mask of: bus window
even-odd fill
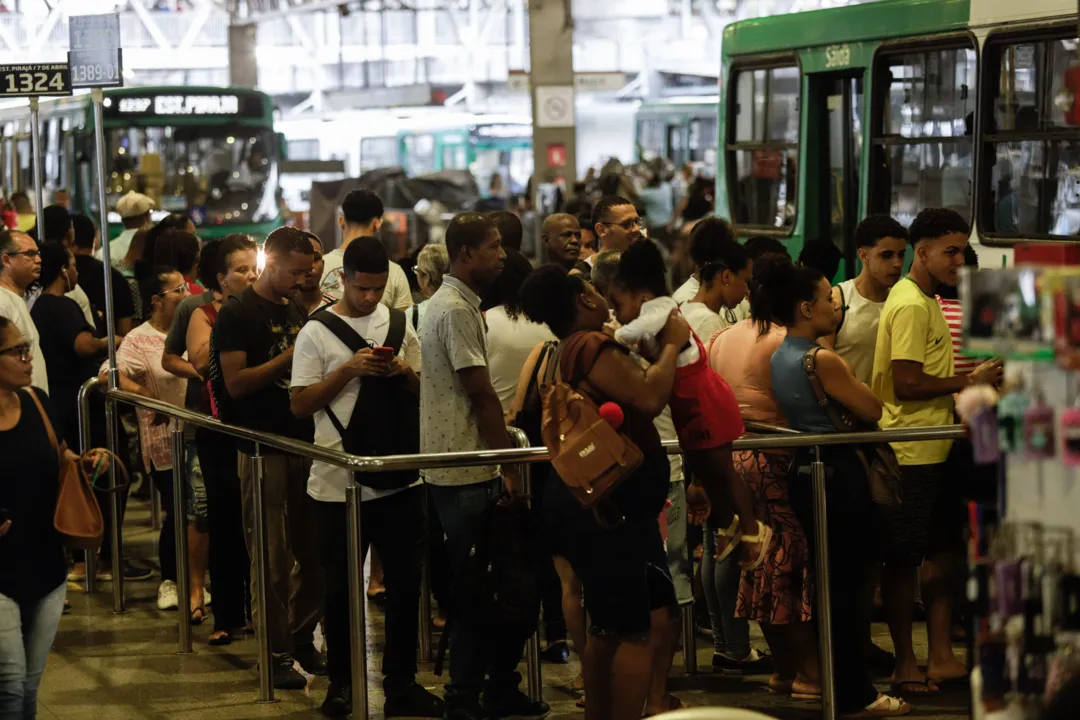
[[[406,135],[404,139],[405,156],[404,161],[406,173],[413,177],[434,172],[436,159],[434,147],[434,137],[430,134],[422,134],[418,135]]]
[[[716,150],[718,138],[718,122],[716,117],[710,118],[692,118],[689,127],[689,161],[703,164],[705,176],[715,177]]]
[[[980,227],[991,236],[1003,238],[1074,238],[1080,231],[1080,139],[1077,135],[1075,110],[1068,105],[1060,106],[1054,101],[1064,88],[1066,72],[1075,60],[1077,49],[1075,26],[1048,34],[1036,35],[1029,39],[996,40],[993,36],[987,41],[985,65],[988,71],[984,87],[987,102],[981,131],[984,163],[980,172]]]
[[[399,165],[397,142],[395,137],[374,137],[362,139],[360,145],[360,172],[363,173],[368,171],[386,167],[393,167]]]
[[[800,71],[793,65],[760,69],[736,70],[734,84],[733,112],[729,116],[727,155],[728,184],[733,217],[738,225],[787,230],[793,228],[796,214],[799,125]]]
[[[639,159],[646,162],[665,155],[666,149],[664,135],[665,130],[663,121],[658,119],[642,119],[638,121],[637,140]]]
[[[927,207],[949,207],[970,221],[973,160],[972,140],[975,104],[976,52],[966,39],[951,47],[901,51],[882,53],[875,58],[875,93],[871,116],[874,135],[870,182],[870,212],[889,214],[907,226],[921,210]]]

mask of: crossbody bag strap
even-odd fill
[[[842,419],[826,392],[816,372],[816,356],[821,347],[815,347],[808,350],[803,357],[803,367],[815,395],[818,404],[824,411],[835,428],[841,432],[846,432],[851,430]]]
[[[308,320],[320,323],[326,327],[354,353],[365,348],[370,348],[370,344],[340,317],[329,310],[322,310],[311,316]]]

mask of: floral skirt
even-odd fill
[[[813,590],[813,572],[808,541],[803,527],[790,505],[788,494],[787,474],[792,455],[783,453],[760,451],[738,451],[733,454],[734,465],[747,484],[753,496],[756,514],[774,530],[773,546],[760,568],[742,573],[735,616],[763,623],[778,625],[810,621]]]

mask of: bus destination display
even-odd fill
[[[0,95],[11,97],[30,96],[64,96],[72,94],[70,67],[64,63],[0,65]]]
[[[169,94],[139,95],[107,98],[104,109],[106,116],[115,118],[120,117],[201,116],[233,116],[250,117],[261,116],[262,107],[257,98],[252,98],[231,94],[193,94],[189,95]]]

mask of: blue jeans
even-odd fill
[[[36,717],[38,688],[63,610],[67,583],[63,583],[37,602],[20,603],[0,593],[0,720],[32,720]]]
[[[687,545],[687,533],[688,519],[686,499],[686,487],[682,480],[669,484],[668,499],[672,505],[664,510],[667,527],[667,539],[665,544],[667,564],[675,589],[676,600],[680,606],[693,603],[693,591],[691,579],[691,565]]]
[[[715,561],[715,530],[707,522],[704,535],[704,549],[702,571],[702,582],[712,626],[714,653],[725,655],[737,659],[745,658],[750,652],[748,620],[735,617],[736,606],[741,575],[741,569],[738,563],[739,552],[733,552],[721,562]]]
[[[516,690],[522,680],[516,669],[524,653],[524,641],[492,637],[490,632],[473,627],[452,617],[449,650],[449,669],[450,681],[446,686],[446,704],[452,708],[471,704],[478,701],[487,675],[489,692]],[[497,478],[490,481],[464,486],[446,486],[428,485],[430,496],[445,533],[449,553],[455,569],[459,558],[463,558],[471,545],[477,525],[486,508],[502,491],[502,480]]]

